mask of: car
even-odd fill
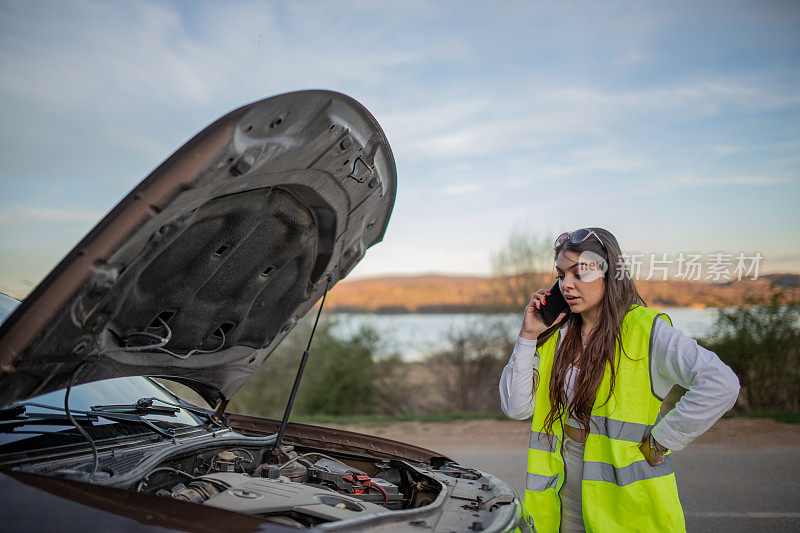
[[[216,120],[169,157],[115,206],[22,302],[0,296],[0,484],[5,499],[3,525],[10,530],[72,530],[103,527],[111,530],[256,531],[314,530],[507,531],[525,527],[515,491],[503,481],[430,450],[382,438],[335,429],[289,422],[292,404],[309,354],[304,353],[282,421],[225,412],[229,401],[300,319],[320,301],[319,314],[327,291],[350,272],[370,247],[383,239],[396,196],[396,171],[391,148],[376,119],[354,99],[332,91],[313,90],[283,94],[246,105]],[[175,393],[179,386],[198,394],[205,406]]]

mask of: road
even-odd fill
[[[688,532],[734,533],[758,531],[781,532],[800,532],[800,425],[782,424],[770,420],[726,419],[718,422],[712,429],[682,451],[673,454],[679,493],[685,513]],[[405,423],[382,428],[351,427],[347,429],[380,435],[420,445],[443,453],[463,464],[491,473],[509,482],[520,492],[523,483],[529,425],[523,422],[482,420],[476,421],[429,424]]]

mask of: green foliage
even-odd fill
[[[311,348],[310,355],[292,413],[292,418],[325,415],[369,415],[373,414],[394,415],[406,412],[405,365],[397,355],[379,359],[376,355],[380,340],[378,335],[372,328],[364,327],[348,339],[341,339],[332,334],[333,321],[324,320],[318,325]],[[230,411],[276,418],[282,417],[311,329],[311,316],[299,323],[257,372],[236,395],[231,403]]]
[[[307,344],[314,316],[307,316],[301,319],[298,323],[256,372],[234,396],[227,410],[231,412],[274,418],[281,418],[283,414],[301,358]],[[314,351],[312,346],[312,361],[314,357]]]
[[[750,300],[740,307],[719,309],[714,331],[711,337],[700,343],[713,351],[735,371],[742,387],[740,407],[746,411],[765,411],[800,412],[800,303],[787,301],[784,291],[774,287],[772,292],[760,300]]]
[[[372,328],[364,326],[349,339],[341,340],[332,334],[328,326],[317,332],[313,350],[313,362],[309,366],[298,400],[298,414],[321,414],[328,415],[394,413],[399,406],[393,405],[395,383],[384,378],[393,374],[402,363],[398,356],[378,360],[375,356],[378,348],[379,336]]]
[[[493,420],[514,422],[502,414],[456,413],[407,414],[393,415],[303,415],[291,418],[295,422],[313,424],[358,425],[380,427],[402,422],[445,423],[479,420]]]

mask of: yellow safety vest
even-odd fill
[[[587,532],[646,531],[685,531],[684,515],[678,496],[674,472],[669,453],[661,465],[653,467],[648,464],[638,446],[658,420],[662,401],[652,390],[649,370],[652,328],[657,318],[661,317],[672,323],[666,315],[656,310],[634,305],[623,319],[621,335],[626,354],[616,347],[616,379],[613,393],[606,403],[611,385],[609,363],[597,392],[584,452],[584,468],[581,488],[584,525]],[[532,427],[529,445],[524,508],[525,517],[536,532],[559,532],[561,517],[561,503],[559,494],[565,480],[564,460],[562,454],[564,417],[554,423],[550,442],[544,431],[544,421],[550,409],[550,379],[558,339],[554,333],[539,349],[538,385],[536,390]]]

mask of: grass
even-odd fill
[[[308,424],[360,425],[369,426],[387,426],[395,423],[408,422],[435,423],[449,423],[476,420],[487,420],[512,421],[502,414],[493,415],[489,414],[463,413],[441,413],[439,414],[390,416],[386,415],[319,415],[293,416],[290,421]],[[725,418],[768,418],[785,423],[800,424],[800,413],[794,413],[775,411],[756,411],[745,413],[734,413],[725,415]]]
[[[409,415],[390,416],[386,415],[319,415],[293,416],[290,421],[299,423],[316,424],[357,425],[383,426],[401,422],[446,423],[475,420],[510,420],[502,414],[495,415],[489,414],[461,413],[447,413],[445,414]]]
[[[403,422],[438,423],[449,423],[476,420],[487,420],[512,421],[501,414],[451,413],[442,413],[438,414],[389,416],[385,415],[319,415],[293,416],[290,421],[309,424],[358,425],[366,426],[383,427]],[[747,413],[733,413],[723,416],[727,418],[767,418],[783,423],[800,424],[800,413],[792,413],[776,411],[756,411]]]

